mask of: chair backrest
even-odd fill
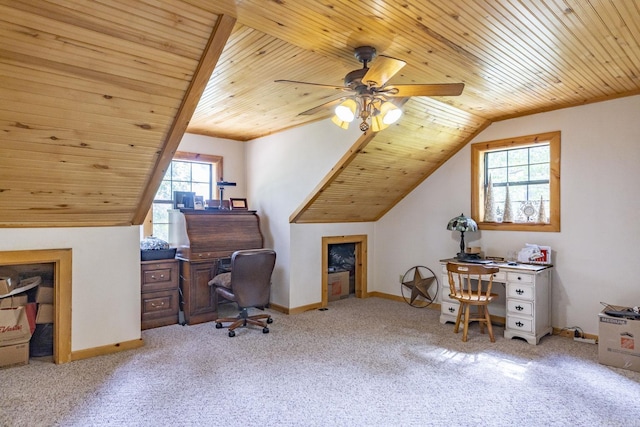
[[[484,297],[488,298],[491,293],[493,279],[493,275],[499,271],[499,267],[490,267],[480,264],[462,264],[450,262],[447,265],[447,269],[449,281],[450,295],[455,295],[474,300],[480,300]]]
[[[256,249],[254,250],[242,250],[234,252],[231,259],[231,281],[230,288],[236,299],[238,306],[242,308],[255,307],[264,307],[269,304],[270,294],[271,276],[275,265],[276,253],[270,249]]]

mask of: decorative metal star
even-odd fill
[[[402,284],[406,286],[411,289],[410,304],[413,304],[415,300],[418,296],[422,296],[429,301],[432,301],[432,297],[431,297],[429,292],[429,288],[435,279],[434,275],[433,277],[423,278],[418,268],[416,267],[413,280]]]

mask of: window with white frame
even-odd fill
[[[560,132],[551,132],[543,134],[472,144],[472,215],[481,229],[544,231],[560,231],[560,195],[559,190],[560,168]]]
[[[173,197],[174,191],[185,191],[192,192],[206,200],[213,199],[216,181],[222,174],[222,157],[218,156],[196,154],[194,153],[176,152],[170,165],[153,200],[152,212],[153,236],[168,241],[169,237],[169,217],[168,210],[173,208]]]

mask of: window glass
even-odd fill
[[[550,133],[472,144],[472,215],[482,229],[524,230],[537,231],[560,231],[560,194],[559,190],[560,164],[560,131]],[[510,215],[504,215],[509,200]]]

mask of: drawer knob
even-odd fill
[[[524,290],[521,289],[517,289],[515,292],[519,295],[520,295],[524,294]]]
[[[519,276],[518,275],[517,280],[521,280],[523,279]]]
[[[152,275],[151,277],[152,279],[156,279],[155,275]]]
[[[525,325],[521,322],[519,321],[518,321],[514,324],[518,327],[521,327]]]
[[[515,310],[522,311],[524,309],[521,305],[519,305],[515,307],[517,309]]]
[[[161,273],[160,278],[164,278],[165,277],[163,273],[162,275]]]

